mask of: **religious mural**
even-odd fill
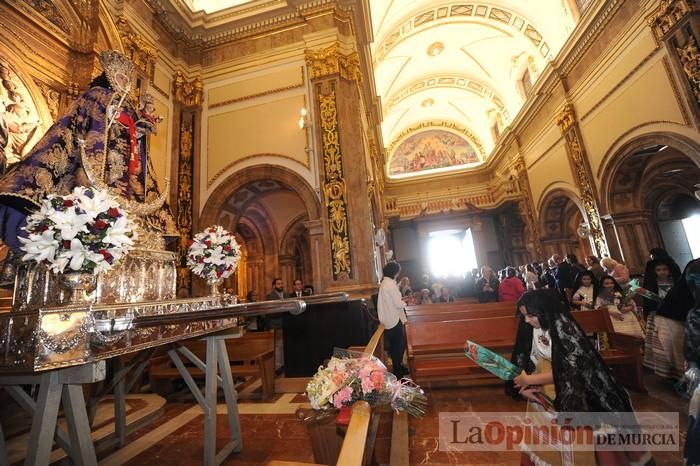
[[[431,129],[419,132],[410,136],[400,143],[394,151],[389,161],[389,177],[397,177],[422,173],[430,170],[456,167],[473,164],[480,162],[476,150],[469,141],[462,136],[442,129]]]
[[[4,58],[0,56],[0,173],[4,172],[6,168],[20,161],[32,146],[32,140],[40,123],[38,112],[29,92],[26,87]]]

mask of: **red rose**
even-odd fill
[[[212,244],[210,240],[205,240],[204,243],[207,247],[211,247]]]
[[[109,208],[107,213],[109,217],[114,218],[118,218],[120,215],[119,209],[112,207],[113,208]]]
[[[103,249],[99,249],[101,250],[98,250],[98,253],[102,255],[105,261],[111,264],[113,260],[113,258],[112,254],[107,251]]]
[[[108,227],[108,223],[102,220],[97,220],[94,225],[97,230],[103,230]]]
[[[63,247],[66,249],[70,249],[71,245],[71,241],[65,240],[63,242]]]
[[[230,250],[232,249],[231,246],[228,245],[226,246],[222,249],[226,252],[232,251]]]
[[[74,206],[74,202],[72,200],[68,199],[67,199],[63,201],[63,206],[66,207],[72,207]]]
[[[202,263],[204,262],[204,258],[203,257],[199,257],[197,260],[198,263]]]

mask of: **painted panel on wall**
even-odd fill
[[[163,118],[163,121],[157,125],[157,133],[150,135],[149,144],[149,156],[152,162],[155,178],[160,188],[165,188],[165,179],[170,169],[169,159],[170,147],[168,143],[168,129],[172,124],[171,118],[169,112],[168,105],[154,96],[153,102],[155,106],[155,114]]]
[[[232,103],[254,97],[258,97],[271,92],[300,88],[304,86],[303,68],[296,66],[274,72],[235,82],[222,86],[209,89],[207,102],[210,108]]]
[[[163,70],[157,66],[156,66],[153,79],[153,86],[162,93],[170,96],[171,82],[169,75]]]
[[[683,124],[683,118],[675,95],[662,61],[658,61],[624,89],[615,98],[611,98],[606,105],[601,108],[599,112],[581,124],[582,133],[593,173],[597,173],[600,163],[608,150],[621,135],[633,128],[642,124],[652,122],[674,122]]]
[[[267,103],[244,108],[211,116],[207,120],[207,179],[209,185],[221,173],[236,163],[253,156],[266,155],[278,155],[295,161],[308,168],[310,164],[309,156],[305,149],[307,145],[306,136],[308,132],[298,128],[299,109],[305,105],[304,94]]]
[[[34,101],[26,86],[9,63],[0,55],[0,127],[3,133],[0,137],[0,155],[6,164],[10,166],[20,161],[34,145],[43,134],[40,125],[40,118]]]
[[[401,142],[390,156],[388,173],[390,177],[397,178],[407,177],[461,168],[480,163],[476,150],[470,142],[462,136],[442,129],[429,129],[411,135]]]

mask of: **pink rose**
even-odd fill
[[[350,402],[352,398],[352,390],[348,385],[337,392],[333,396],[333,403],[334,407],[340,409]]]

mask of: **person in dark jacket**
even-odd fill
[[[656,262],[661,261],[669,267],[670,277],[674,283],[678,283],[681,278],[681,271],[679,266],[663,248],[654,248],[650,250],[650,258],[646,263],[642,287],[658,294],[659,290],[655,272]],[[652,300],[643,298],[643,309],[647,318],[649,313],[654,311],[658,308],[658,303]]]
[[[693,297],[693,303],[685,324],[685,338],[684,353],[688,366],[684,379],[687,385],[687,392],[691,397],[689,411],[688,428],[684,452],[684,466],[690,466],[700,464],[700,258],[690,262],[686,267],[683,273],[683,278],[687,288]]]
[[[480,303],[493,302],[498,302],[498,295],[499,281],[496,275],[491,268],[487,266],[483,266],[481,271],[482,275],[480,279],[477,281],[476,286]]]

